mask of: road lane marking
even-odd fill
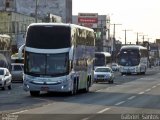
[[[140,94],[144,94],[144,92],[139,92],[141,93],[137,93]]]
[[[100,92],[104,90],[109,90],[111,88],[107,87],[109,88],[100,89],[95,92]]]
[[[88,116],[87,118],[83,118],[82,120],[86,120],[90,119]]]
[[[102,113],[110,109],[111,108],[106,108],[102,110],[96,113]]]
[[[25,110],[21,111],[12,113],[10,114],[19,114],[27,111],[29,110]]]
[[[130,100],[131,100],[137,96],[132,96],[127,99]]]
[[[156,88],[158,86],[154,86],[151,88]]]
[[[147,92],[151,90],[152,89],[146,89],[148,90],[144,90]]]
[[[114,104],[117,106],[122,104],[126,102],[127,101],[121,101],[121,102]]]
[[[105,89],[100,89],[95,92],[99,92]]]

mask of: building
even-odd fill
[[[36,20],[34,19],[36,18],[28,16],[23,14],[17,13],[10,11],[0,11],[0,34],[8,34],[11,38],[12,44],[11,42],[12,46],[12,50],[14,53],[14,51],[16,52],[19,47],[23,44],[24,44],[25,33],[28,25],[31,23],[32,23]]]
[[[40,19],[44,19],[49,13],[62,17],[62,22],[67,23],[72,23],[72,0],[1,0],[0,3],[0,10],[5,11],[13,11],[19,13],[20,13],[34,17],[38,17]]]
[[[110,20],[109,16],[105,15],[98,15],[98,13],[79,13],[78,17],[77,15],[73,15],[72,20],[73,23],[76,24],[92,28],[95,30],[96,34],[96,51],[106,51],[111,53],[111,49],[112,43],[110,37]]]
[[[17,49],[24,43],[24,39],[27,26],[31,23],[36,22],[60,22],[71,23],[72,21],[72,0],[27,0],[1,0],[0,3],[0,33],[4,33],[9,35],[11,36],[13,52],[18,50]]]

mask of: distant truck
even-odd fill
[[[4,67],[9,69],[10,71],[11,63],[11,40],[9,35],[4,34],[0,34],[0,67]]]

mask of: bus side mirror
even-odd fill
[[[25,46],[25,44],[23,44],[18,50],[18,58],[21,59],[22,59],[22,52]]]

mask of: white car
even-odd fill
[[[23,82],[23,72],[24,64],[20,63],[12,63],[11,66],[12,82],[18,82],[16,81]]]
[[[113,83],[114,81],[115,76],[114,73],[110,67],[96,67],[95,71],[94,72],[94,82],[106,82]]]
[[[111,67],[113,71],[119,71],[119,65],[116,63],[112,63],[112,66]]]
[[[0,68],[0,88],[2,88],[2,90],[6,90],[5,89],[7,86],[10,91],[11,87],[11,84],[12,76],[7,68]]]

